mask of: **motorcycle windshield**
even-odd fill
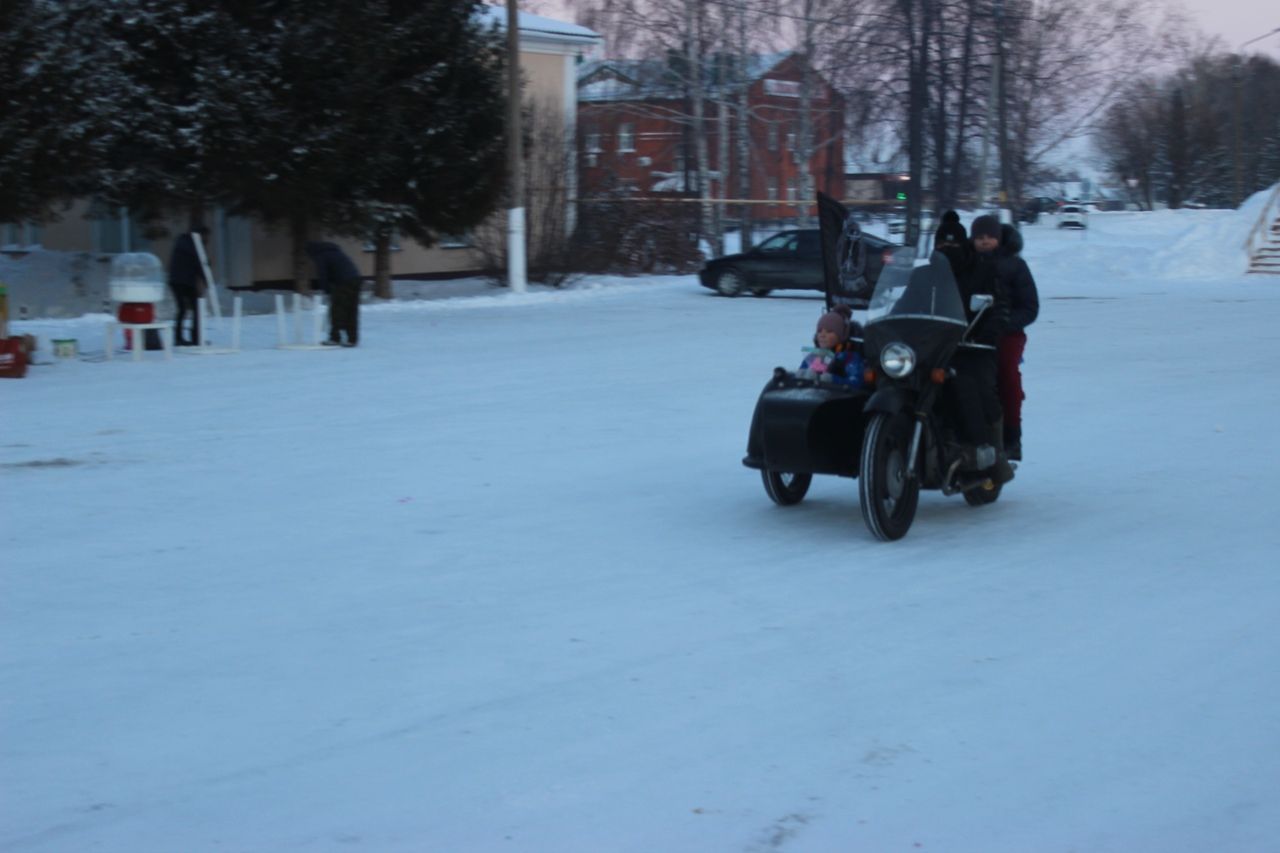
[[[940,252],[933,252],[927,260],[918,259],[915,248],[900,247],[895,249],[884,265],[869,304],[866,323],[867,327],[893,320],[926,320],[959,326],[962,330],[968,324],[960,292],[949,262]]]
[[[925,371],[945,364],[965,333],[967,323],[960,292],[949,263],[941,253],[933,253],[928,261],[917,260],[914,248],[896,248],[886,263],[871,299],[864,331],[864,346],[870,357],[878,358],[884,347],[894,343],[908,344],[916,354],[921,370],[916,372],[910,381],[918,381]]]

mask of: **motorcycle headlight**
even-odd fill
[[[916,355],[910,347],[901,343],[891,343],[882,350],[880,357],[881,367],[888,376],[895,379],[901,379],[909,375],[914,369],[916,365]]]

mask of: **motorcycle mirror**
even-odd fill
[[[994,302],[994,297],[989,294],[975,294],[971,296],[969,308],[971,312],[976,313],[983,311],[990,307]]]

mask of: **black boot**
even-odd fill
[[[1007,458],[1011,460],[1019,461],[1022,459],[1021,440],[1021,426],[1005,425],[1003,430],[1004,446]]]
[[[991,478],[996,484],[1002,484],[1008,482],[1014,478],[1014,469],[1009,460],[1015,457],[1009,456],[1008,427],[1003,426],[1003,418],[990,422],[990,434],[997,445],[997,458],[990,470]]]

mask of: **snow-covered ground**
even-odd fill
[[[365,308],[358,350],[278,351],[272,317],[248,317],[240,354],[46,362],[0,393],[0,851],[343,851],[708,853],[715,851],[1022,853],[1269,853],[1280,848],[1280,455],[1277,451],[1280,279],[1243,276],[1247,213],[1181,212],[1094,215],[1084,234],[1035,225],[1024,232],[1044,304],[1027,350],[1026,461],[997,504],[980,509],[928,492],[906,540],[877,544],[861,525],[854,481],[819,477],[803,505],[778,509],[741,459],[754,400],[774,364],[795,365],[822,305],[815,295],[723,300],[684,277],[587,280],[571,290],[429,299]],[[19,324],[18,331],[79,338],[87,355],[101,339],[100,319]]]

